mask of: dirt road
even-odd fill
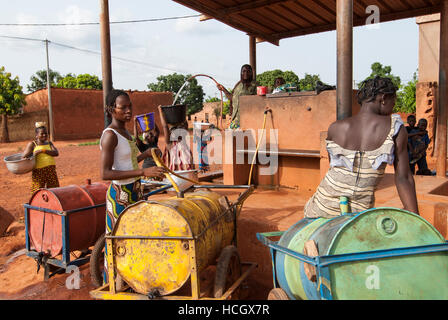
[[[15,175],[9,172],[2,160],[0,167],[0,206],[15,216],[16,220],[9,228],[6,234],[0,237],[0,299],[49,300],[68,300],[91,299],[88,292],[95,288],[91,283],[88,263],[80,268],[81,281],[79,290],[68,290],[66,284],[69,274],[58,274],[50,278],[47,282],[43,282],[43,272],[42,267],[37,274],[37,264],[33,259],[25,255],[25,233],[23,204],[28,202],[31,195],[30,193],[31,173],[20,175]],[[85,184],[86,179],[96,182],[101,181],[99,171],[100,150],[98,145],[78,145],[81,143],[92,142],[96,140],[84,141],[56,141],[54,145],[58,148],[60,156],[56,158],[56,167],[61,187],[73,184]],[[23,151],[27,142],[14,142],[16,143],[0,144],[0,158]],[[260,288],[251,289],[252,294],[248,299],[265,299],[268,288]],[[255,284],[250,280],[249,284],[252,288]]]

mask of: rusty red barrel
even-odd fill
[[[64,233],[63,231],[63,219],[66,219],[68,226],[68,247],[70,251],[82,250],[94,245],[96,241],[105,230],[105,205],[99,206],[95,208],[84,209],[93,206],[104,204],[108,185],[103,183],[90,183],[89,179],[86,185],[71,185],[63,187],[47,189],[41,189],[33,194],[29,202],[30,206],[54,210],[62,213],[71,210],[82,209],[68,214],[65,216],[58,214],[45,212],[35,209],[30,209],[29,214],[29,234],[32,245],[36,251],[41,252],[50,253],[52,258],[62,253],[63,246]]]

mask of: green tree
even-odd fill
[[[300,91],[312,91],[316,90],[316,85],[318,81],[321,81],[319,75],[313,75],[305,73],[305,77],[302,79],[300,79],[298,83]]]
[[[7,115],[11,115],[19,113],[22,107],[25,103],[25,97],[22,86],[20,85],[19,78],[16,76],[15,78],[11,78],[11,73],[5,72],[5,68],[1,66],[0,71],[0,112],[2,121],[1,130],[2,135],[0,141],[0,142],[4,143],[9,142],[9,136],[7,124]]]
[[[209,103],[210,102],[220,102],[221,100],[219,98],[215,97],[208,96],[205,101],[205,102]]]
[[[287,83],[296,83],[296,85],[299,81],[299,78],[294,72],[290,71],[284,71],[278,69],[267,71],[257,75],[257,82],[262,86],[274,87],[274,80],[278,77],[282,77],[285,81]]]
[[[417,76],[417,72],[414,72],[413,79],[403,86],[400,89],[397,93],[397,97],[396,104],[394,108],[394,112],[415,113],[416,109],[416,86],[418,81]]]
[[[173,92],[173,99],[185,83],[185,86],[179,94],[176,104],[187,104],[187,115],[193,114],[203,109],[203,100],[205,94],[201,85],[200,86],[195,78],[187,82],[191,75],[185,75],[174,73],[169,75],[162,75],[158,77],[156,83],[150,83],[146,86],[152,91],[159,92]]]
[[[213,110],[214,116],[215,114],[216,122],[216,127],[220,128],[219,127],[219,126],[218,122],[221,115],[221,108],[219,107],[215,107]]]
[[[56,87],[63,88],[88,89],[95,89],[102,90],[102,82],[96,75],[84,74],[76,75],[69,73],[59,80]]]
[[[47,88],[47,70],[40,70],[30,77],[31,84],[26,86],[28,87],[27,88],[28,92],[34,92],[41,89]],[[50,69],[49,74],[51,86],[56,86],[56,85],[62,77],[57,71],[54,71]]]
[[[401,81],[400,77],[396,76],[393,75],[391,66],[384,66],[380,63],[378,62],[374,62],[371,66],[371,74],[363,81],[374,78],[377,76],[390,78],[395,85],[396,85],[399,89],[401,85]],[[360,85],[360,83],[359,82],[358,85],[358,89]]]

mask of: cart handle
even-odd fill
[[[278,245],[278,242],[267,239],[267,236],[281,235],[283,233],[270,232],[272,233],[257,233],[257,239],[264,244],[272,249],[279,251],[292,257],[315,266],[324,267],[334,264],[346,262],[353,262],[374,259],[381,259],[393,257],[420,254],[441,252],[448,251],[448,242],[437,244],[418,246],[395,248],[376,250],[361,252],[350,253],[334,255],[328,255],[312,257],[304,255],[284,247]]]
[[[278,241],[276,242],[269,239],[267,237],[280,236],[285,232],[269,232],[267,233],[257,233],[256,235],[258,240],[264,244],[272,249],[279,251],[303,262],[316,266],[320,263],[318,262],[319,256],[315,257],[311,257],[278,245]]]

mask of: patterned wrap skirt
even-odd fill
[[[31,192],[32,194],[41,188],[55,188],[60,186],[59,183],[55,165],[51,165],[41,168],[36,168],[32,170],[32,175]]]
[[[143,199],[143,194],[140,179],[139,179],[134,182],[129,184],[123,185],[119,185],[111,183],[107,191],[106,196],[106,235],[110,235],[114,228],[116,222],[119,216],[126,207],[139,201]],[[103,279],[105,283],[108,283],[107,258],[107,247],[106,245],[105,250],[104,268]]]
[[[116,222],[116,221],[123,210],[128,206],[142,199],[143,195],[140,179],[132,183],[124,185],[119,185],[111,183],[107,191],[106,198],[106,234],[111,234]]]

